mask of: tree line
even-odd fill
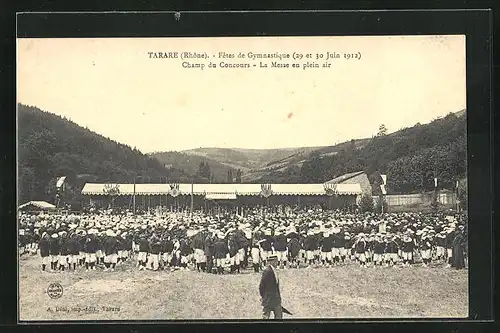
[[[356,144],[356,139],[342,145],[342,149],[329,156],[323,156],[320,151],[313,152],[300,166],[296,164],[288,167],[282,171],[274,171],[262,177],[259,182],[308,183],[322,183],[347,173],[362,171],[366,172],[372,184],[374,195],[380,194],[381,174],[386,174],[388,178],[386,188],[389,194],[416,193],[434,189],[434,177],[438,178],[438,188],[454,189],[457,181],[466,179],[466,149],[467,145],[466,132],[466,116],[464,112],[459,116],[451,112],[447,116],[435,120],[425,125],[420,124],[389,134],[385,126],[381,125],[376,135],[359,148]]]
[[[32,200],[45,200],[53,203],[55,199],[55,184],[57,177],[67,176],[67,185],[65,191],[66,201],[76,205],[81,201],[80,193],[83,186],[86,182],[116,182],[131,183],[135,177],[141,182],[160,182],[164,183],[169,179],[174,179],[181,182],[189,182],[191,178],[181,170],[173,168],[168,169],[156,159],[147,156],[136,149],[114,141],[84,128],[65,118],[41,110],[35,107],[18,104],[18,196],[21,203]]]

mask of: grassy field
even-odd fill
[[[239,275],[217,275],[187,271],[138,271],[131,262],[120,266],[113,272],[79,270],[59,273],[41,272],[38,256],[20,258],[19,284],[20,320],[163,320],[186,319],[260,319],[261,310],[258,286],[260,275],[249,270]],[[319,318],[464,317],[468,316],[468,293],[467,270],[456,271],[440,267],[383,268],[361,268],[353,263],[342,267],[280,270],[281,292],[284,306],[292,312],[293,316],[285,315],[285,319]],[[58,281],[65,289],[60,299],[51,299],[46,292],[48,285]]]

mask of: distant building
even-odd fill
[[[367,174],[363,171],[357,171],[359,172],[348,173],[333,179],[326,182],[326,184],[359,184],[361,188],[363,194],[367,194],[372,195],[372,188],[369,180]]]

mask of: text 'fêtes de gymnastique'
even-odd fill
[[[151,51],[146,54],[148,59],[155,60],[177,60],[179,64],[182,68],[203,70],[208,69],[258,69],[266,70],[273,69],[301,69],[303,70],[323,68],[330,68],[340,61],[349,61],[362,60],[362,53],[357,51],[344,52],[330,51],[318,53],[308,53],[298,52],[286,53],[274,52],[270,53],[242,52],[226,52],[222,51],[214,54],[210,54],[204,52]]]

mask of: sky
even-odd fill
[[[204,147],[263,149],[267,148],[308,147],[331,145],[352,139],[370,137],[377,133],[379,125],[384,124],[390,133],[419,123],[426,123],[450,113],[465,109],[466,101],[465,52],[465,36],[275,37],[166,38],[24,39],[17,39],[17,101],[67,118],[104,136],[145,152],[182,150]],[[299,63],[300,68],[260,68],[260,60],[248,59],[248,52],[302,54],[302,60],[284,59],[279,63]],[[182,59],[150,58],[149,52],[186,52],[206,53],[209,59],[184,59],[191,64],[214,62],[218,68],[184,68]],[[361,54],[361,59],[331,59],[329,68],[301,68],[305,62],[323,65],[326,52],[342,54]],[[220,68],[220,61],[227,63],[249,63],[251,68]],[[245,53],[246,59],[219,58],[219,52],[231,54]],[[324,54],[323,59],[316,59],[316,53]]]

